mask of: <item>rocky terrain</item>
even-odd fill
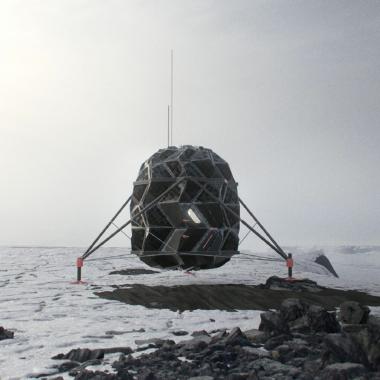
[[[282,301],[290,297],[297,297],[304,301],[325,307],[329,310],[333,310],[346,300],[351,300],[371,306],[380,306],[380,297],[353,290],[341,290],[320,286],[315,282],[307,279],[288,281],[282,278],[274,276],[268,278],[265,284],[256,285],[234,284],[200,284],[168,286],[150,286],[142,284],[129,284],[125,286],[114,286],[115,290],[95,293],[100,297],[133,305],[140,305],[150,308],[169,309],[174,311],[195,310],[199,309],[208,310],[225,310],[229,311],[240,310],[266,310],[278,308]]]
[[[221,379],[238,380],[301,379],[305,380],[332,379],[380,379],[380,318],[370,315],[369,308],[353,301],[344,302],[340,307],[338,317],[321,306],[309,304],[297,298],[290,298],[283,301],[278,311],[266,311],[261,314],[261,322],[258,330],[251,330],[243,332],[237,327],[229,331],[196,331],[192,333],[192,339],[176,343],[171,340],[148,340],[139,342],[139,348],[134,351],[127,347],[122,347],[104,350],[75,349],[65,354],[59,354],[53,358],[59,361],[55,367],[57,372],[67,372],[76,380],[144,380],[177,379],[206,380]],[[121,352],[119,358],[112,362],[113,371],[96,371],[88,368],[104,361],[109,353]],[[177,335],[186,335],[187,331],[179,331]],[[58,376],[55,380],[64,379]]]

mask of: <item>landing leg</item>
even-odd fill
[[[77,281],[73,283],[76,284],[81,284],[85,283],[81,280],[82,278],[82,273],[83,261],[84,261],[82,257],[78,257],[76,261],[77,273]]]
[[[288,253],[288,256],[286,260],[286,264],[288,269],[288,280],[293,280],[292,273],[292,271],[294,263],[292,258],[292,254],[290,253]]]

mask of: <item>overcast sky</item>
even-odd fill
[[[282,245],[338,244],[380,244],[380,1],[282,1],[278,0],[218,1],[33,0],[0,0],[0,245],[87,245],[131,192],[140,164],[153,153],[166,145],[167,105],[170,99],[170,49],[174,49],[174,145],[194,144],[211,148],[229,162],[243,198]],[[129,244],[123,236],[113,241],[113,245]],[[256,243],[251,236],[244,244],[247,249]]]

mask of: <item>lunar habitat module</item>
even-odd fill
[[[180,147],[170,147],[160,150],[143,163],[134,186],[130,206],[130,212],[132,220],[132,252],[147,264],[154,267],[169,268],[173,267],[207,269],[218,267],[228,262],[233,255],[238,253],[239,233],[239,203],[236,183],[227,162],[211,150],[201,147],[184,146]],[[157,200],[155,206],[141,213],[142,209],[167,190],[167,192]],[[234,213],[226,212],[227,207]]]
[[[243,225],[269,247],[285,260],[288,271],[288,278],[292,279],[293,258],[291,253],[286,253],[238,195],[238,186],[227,162],[210,149],[187,145],[178,147],[169,146],[156,152],[141,165],[132,193],[87,249],[82,256],[77,259],[77,283],[81,283],[81,272],[84,260],[118,234],[123,233],[125,228],[131,224],[131,252],[149,266],[168,270],[179,269],[191,271],[217,268],[225,264],[235,256],[239,256],[239,245],[244,239],[239,239],[240,226]],[[325,255],[319,255],[314,261],[325,268],[336,277],[339,277]],[[113,222],[129,204],[130,206],[130,218],[119,227]],[[252,220],[248,221],[243,219],[239,213],[242,206]],[[103,237],[111,225],[118,228],[104,239]]]
[[[290,254],[286,254],[238,195],[238,186],[227,162],[210,149],[187,145],[178,147],[169,146],[156,152],[141,165],[136,181],[134,182],[132,194],[117,212],[81,257],[77,259],[78,281],[81,281],[81,268],[85,259],[131,224],[131,253],[136,255],[149,266],[167,269],[199,270],[216,268],[225,264],[234,256],[239,254],[239,232],[241,224],[245,226],[286,261],[290,277],[293,260]],[[100,240],[128,204],[130,204],[130,218],[107,237]],[[244,208],[254,223],[242,219],[240,215],[240,207]]]
[[[220,267],[230,261],[232,257],[239,255],[239,245],[247,235],[239,240],[240,226],[244,225],[247,229],[285,260],[288,268],[288,278],[292,277],[293,260],[291,253],[286,253],[238,195],[238,186],[227,162],[210,149],[191,145],[173,146],[173,49],[171,55],[171,99],[168,108],[168,147],[157,151],[141,165],[132,193],[83,254],[77,261],[77,282],[81,282],[81,271],[84,260],[118,234],[125,233],[124,229],[131,224],[131,252],[149,266],[167,269],[202,270]],[[130,218],[119,227],[114,222],[129,203],[130,207]],[[240,213],[241,206],[252,220],[243,220]],[[113,224],[117,229],[104,238],[105,234]]]

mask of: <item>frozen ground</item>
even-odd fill
[[[57,362],[48,359],[54,355],[77,347],[100,348],[122,346],[135,346],[135,340],[156,337],[183,340],[172,335],[172,331],[181,330],[193,331],[202,329],[209,330],[225,327],[230,328],[238,325],[243,329],[256,328],[259,321],[259,311],[245,311],[231,312],[198,310],[191,312],[178,313],[167,310],[150,309],[98,298],[92,292],[102,290],[111,290],[110,285],[136,283],[155,285],[238,283],[253,284],[264,282],[271,275],[286,275],[286,269],[283,262],[255,260],[246,255],[242,255],[221,268],[213,270],[198,272],[193,276],[177,271],[135,276],[108,275],[112,270],[130,268],[142,268],[147,266],[121,248],[103,248],[85,263],[84,278],[88,283],[84,285],[74,285],[70,283],[75,277],[75,259],[84,251],[79,248],[17,248],[1,247],[0,252],[0,325],[15,331],[15,339],[0,341],[0,379],[27,379],[36,374],[49,372],[49,367]],[[323,285],[346,289],[359,289],[380,296],[380,247],[324,247],[322,248],[341,277],[337,279],[330,276],[310,261],[317,249],[292,248],[295,260],[295,274],[299,277],[308,277]],[[379,313],[379,309],[374,309],[375,314]],[[136,332],[142,328],[146,332]]]

